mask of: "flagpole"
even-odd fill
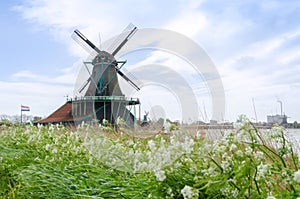
[[[21,106],[21,125],[22,123],[22,104]]]
[[[23,106],[21,103],[21,123],[23,123],[23,111],[30,111],[30,107],[28,106]],[[25,116],[26,116],[26,115],[25,114]],[[25,119],[26,119],[26,118],[25,117]],[[25,122],[26,122],[26,121],[25,120]]]

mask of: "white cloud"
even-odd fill
[[[55,85],[64,84],[69,85],[73,85],[76,79],[76,77],[81,66],[82,62],[83,61],[80,61],[76,62],[70,67],[63,68],[59,73],[59,75],[54,77],[50,76],[42,75],[34,73],[28,70],[23,70],[16,73],[12,74],[11,79],[16,82],[20,82],[24,81],[25,82],[29,82],[46,83]]]
[[[204,13],[195,10],[185,9],[183,12],[174,19],[168,23],[167,23],[165,28],[168,29],[175,31],[192,38],[197,36],[200,32],[205,30],[205,29],[208,25],[208,20]]]
[[[37,77],[37,75],[32,73],[32,72],[27,70],[24,70],[20,71],[12,75],[12,79],[15,80],[19,79],[19,78],[23,79],[21,78],[29,79],[33,79]]]

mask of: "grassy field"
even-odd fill
[[[146,138],[136,138],[131,132],[120,129],[116,132],[109,127],[100,126],[96,128],[84,124],[73,130],[67,129],[62,126],[41,126],[1,125],[0,130],[0,198],[161,198],[288,198],[297,198],[300,194],[300,177],[298,153],[292,143],[286,138],[284,129],[279,126],[269,130],[258,131],[247,118],[242,118],[242,123],[236,124],[235,129],[226,131],[223,137],[215,140],[208,139],[204,132],[196,132],[192,135],[187,133],[183,130],[175,130],[168,134],[160,133],[154,136]]]

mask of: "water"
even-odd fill
[[[294,142],[295,149],[296,148],[299,152],[300,155],[300,129],[286,129],[287,133],[287,139]],[[212,140],[216,140],[223,136],[226,130],[222,129],[207,129],[206,131],[205,129],[206,135],[207,137]]]
[[[300,129],[287,129],[287,135],[294,143],[296,148],[300,149]]]

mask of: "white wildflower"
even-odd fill
[[[300,170],[299,170],[295,172],[294,175],[294,180],[299,183],[300,183]]]
[[[171,124],[169,122],[165,122],[163,126],[164,130],[165,134],[166,133],[170,132],[171,128]]]
[[[54,125],[50,125],[49,130],[49,131],[53,131],[54,129]]]
[[[165,171],[161,170],[157,170],[156,172],[155,170],[155,174],[157,181],[164,181],[166,178]]]
[[[224,188],[220,188],[222,189],[220,190],[223,195],[227,196],[230,192],[230,189],[229,191],[228,187],[222,187]]]
[[[283,154],[282,157],[283,158],[285,159],[288,158],[288,154]],[[286,151],[282,151],[285,153],[286,153]]]
[[[267,197],[267,199],[277,199],[270,193]]]
[[[281,137],[282,136],[282,132],[284,132],[284,128],[280,126],[274,126],[273,128],[272,126],[271,133],[273,137]]]
[[[292,178],[286,170],[284,170],[281,172],[281,176],[282,178],[284,183],[288,183],[288,184],[292,183]]]
[[[210,167],[207,169],[202,170],[203,175],[208,176],[216,176],[217,174],[216,169],[215,168],[211,166],[212,167]]]
[[[224,160],[221,162],[221,166],[224,171],[225,172],[229,172],[230,170],[230,162],[229,162],[225,160]]]
[[[227,181],[229,182],[236,183],[236,180],[232,178],[229,178]]]
[[[226,159],[229,155],[225,152],[222,154],[222,159]]]
[[[231,194],[233,198],[237,198],[239,193],[237,189],[234,190],[233,191],[232,189]]]
[[[227,148],[223,145],[220,145],[215,148],[217,152],[223,153],[226,149]]]
[[[197,131],[196,136],[197,139],[200,139],[202,135],[201,135],[200,131]]]
[[[55,147],[52,151],[53,154],[57,153],[57,149]]]
[[[262,161],[264,158],[264,153],[260,151],[256,151],[254,154],[254,158],[258,161]]]
[[[148,143],[148,147],[149,147],[151,151],[155,151],[156,146],[155,148],[155,142],[153,140],[149,140]]]
[[[238,147],[234,144],[231,144],[230,149],[228,150],[232,151],[236,149]]]
[[[181,191],[182,196],[183,194],[184,199],[187,199],[198,198],[198,192],[197,190],[193,190],[193,188],[187,185],[185,185],[185,186]]]
[[[192,198],[193,194],[192,189],[190,186],[186,185],[185,186],[181,191],[182,196],[183,194],[184,199]]]
[[[171,188],[170,187],[167,191],[167,194],[171,197],[173,198],[174,196],[173,192]]]
[[[46,144],[45,149],[47,152],[49,149],[50,145],[48,144]]]
[[[182,143],[183,150],[188,154],[189,154],[193,151],[194,141],[193,139],[188,139],[188,137],[186,137],[185,140],[186,141]]]
[[[237,150],[235,153],[236,155],[240,157],[243,156],[243,152],[241,150]]]
[[[246,155],[252,155],[253,149],[251,147],[247,146],[245,152]]]
[[[262,163],[258,166],[257,167],[257,174],[256,179],[259,180],[263,179],[267,173],[268,171],[268,165],[262,164]]]

